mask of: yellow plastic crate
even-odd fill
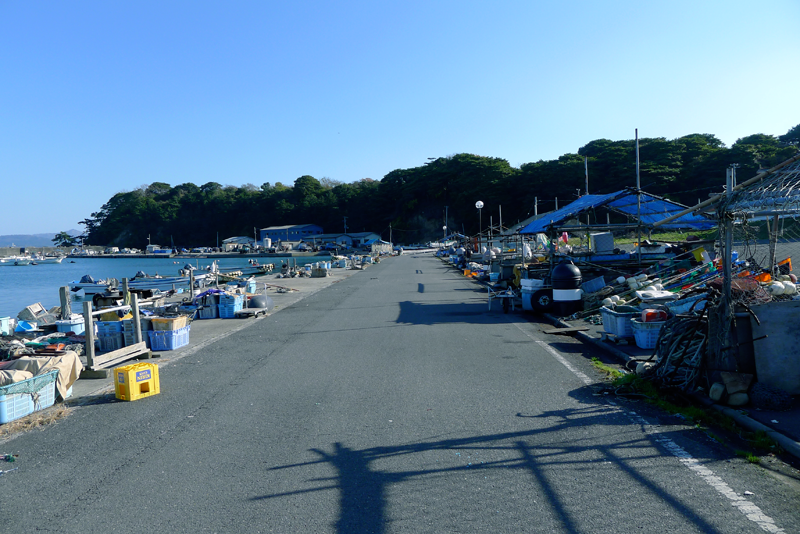
[[[172,318],[156,317],[152,317],[151,322],[153,326],[153,330],[160,331],[177,330],[186,326],[187,324],[187,316],[180,316]]]
[[[148,363],[144,362],[120,367],[114,369],[115,393],[117,399],[128,401],[133,401],[160,393],[160,387],[158,367],[156,364]]]

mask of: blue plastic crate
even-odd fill
[[[0,388],[0,424],[4,424],[53,405],[55,401],[55,385],[59,370],[53,370],[42,375],[36,376],[27,380],[8,385]]]
[[[98,321],[94,323],[97,325],[97,330],[98,334],[111,333],[121,333],[123,330],[123,325],[121,321]]]
[[[123,348],[124,337],[122,332],[114,333],[108,333],[100,332],[98,335],[97,340],[100,352],[109,352]]]
[[[148,331],[150,342],[150,348],[154,351],[167,351],[176,349],[188,345],[189,339],[190,325],[174,330]]]
[[[244,295],[234,294],[221,294],[219,302],[220,306],[225,305],[242,305],[244,299]]]

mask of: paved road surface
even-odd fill
[[[484,292],[431,257],[401,256],[369,268],[162,369],[160,395],[131,403],[115,402],[111,396],[79,409],[48,429],[26,433],[2,445],[5,452],[20,453],[19,470],[2,476],[2,532],[262,532],[295,533],[547,532],[562,533],[711,533],[800,532],[798,480],[779,478],[728,453],[677,418],[658,415],[640,404],[622,403],[596,393],[600,379],[584,356],[589,348],[572,339],[541,334],[542,325],[516,314],[503,315],[499,303],[488,313]]]

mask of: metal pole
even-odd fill
[[[637,231],[638,253],[638,263],[641,264],[641,255],[642,251],[641,240],[641,206],[640,183],[640,169],[639,150],[638,127],[635,131],[636,145],[636,179],[637,201]]]
[[[585,157],[585,181],[586,193],[588,196],[589,192],[589,185],[588,164],[588,157]]]

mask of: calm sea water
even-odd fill
[[[203,270],[211,263],[212,259],[128,258],[66,258],[59,264],[48,264],[21,266],[0,266],[0,317],[16,317],[19,312],[28,306],[39,302],[47,309],[60,305],[59,296],[59,288],[79,279],[88,274],[97,279],[116,278],[120,280],[133,277],[140,270],[150,275],[177,276],[181,268],[188,263]],[[327,260],[323,257],[304,257],[302,258],[259,258],[260,263],[274,263],[278,273],[282,260],[293,265],[296,260],[298,266]],[[222,258],[217,260],[220,269],[244,268],[249,266],[247,258]]]

